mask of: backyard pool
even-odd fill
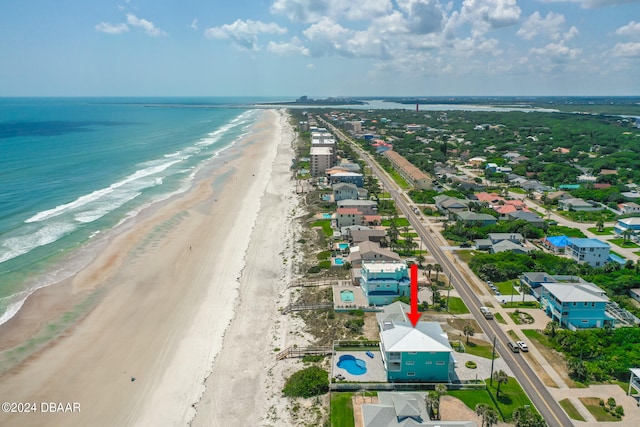
[[[343,258],[338,257],[337,256],[334,260],[335,265],[343,265],[344,263],[344,262]]]
[[[332,219],[332,214],[330,213],[323,213],[322,216],[323,219]]]
[[[347,243],[340,243],[339,242],[338,247],[341,250],[345,250],[349,248],[349,244]]]
[[[344,290],[340,292],[340,297],[342,302],[354,302],[354,293],[350,290]]]
[[[367,372],[366,363],[364,360],[358,359],[351,355],[342,355],[339,360],[337,364],[338,367],[346,370],[349,374],[354,375],[362,375]]]

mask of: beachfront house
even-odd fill
[[[408,305],[400,302],[396,302],[384,308],[384,312],[376,314],[380,335],[380,347],[388,381],[393,382],[448,382],[453,375],[455,366],[455,360],[453,356],[453,350],[449,343],[447,335],[442,329],[438,322],[431,322],[419,321],[414,328],[407,316],[410,309]]]
[[[350,199],[359,199],[358,188],[356,185],[348,183],[337,183],[332,186],[334,195],[334,201],[338,202],[338,201]]]
[[[351,247],[348,259],[352,266],[352,268],[361,268],[363,263],[368,262],[401,262],[400,256],[395,252],[393,252],[388,249],[380,247],[379,243],[368,241],[362,241],[355,246]]]
[[[364,183],[364,179],[362,174],[354,172],[348,172],[346,171],[344,172],[341,171],[333,173],[329,176],[329,180],[331,184],[344,183],[348,183],[356,185],[358,187],[363,187]]]
[[[407,264],[401,261],[391,262],[382,262],[363,262],[360,271],[360,286],[362,291],[370,306],[381,306],[390,304],[397,298],[403,296],[409,296],[410,286],[410,281]]]
[[[593,283],[585,282],[581,283],[542,283],[540,297],[541,307],[553,321],[557,321],[562,327],[572,330],[587,328],[600,328],[607,325],[613,326],[616,320],[606,314],[606,306],[609,300],[604,291]]]
[[[571,258],[580,263],[586,263],[594,267],[601,267],[609,261],[610,246],[606,243],[594,238],[568,238],[565,253]]]
[[[365,215],[377,215],[377,202],[368,200],[347,199],[343,200],[337,201],[337,208],[356,208]]]
[[[378,403],[366,403],[361,406],[364,427],[409,427],[417,426],[434,427],[438,426],[447,427],[479,427],[475,421],[430,421],[429,415],[426,407],[425,396],[425,392],[378,392],[378,393]]]

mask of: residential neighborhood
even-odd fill
[[[503,347],[523,354],[518,358],[536,359],[536,375],[551,378],[544,383],[563,384],[581,379],[571,356],[564,356],[566,365],[549,372],[539,366],[548,366],[548,342],[530,338],[528,330],[554,334],[584,331],[637,329],[640,324],[639,282],[633,278],[625,295],[614,294],[608,282],[601,285],[592,282],[600,270],[637,277],[639,252],[632,247],[639,239],[640,223],[631,201],[608,206],[596,201],[571,196],[582,185],[593,186],[596,180],[576,174],[576,184],[555,185],[514,173],[530,158],[518,150],[503,153],[504,164],[489,162],[486,157],[455,158],[438,167],[438,173],[429,174],[395,151],[399,138],[377,133],[377,128],[364,121],[354,121],[354,114],[344,115],[344,131],[352,138],[350,146],[339,129],[341,113],[324,113],[320,116],[306,115],[311,132],[333,133],[326,141],[335,141],[338,156],[328,158],[324,171],[311,174],[316,189],[308,193],[318,213],[314,215],[316,231],[321,224],[329,251],[324,250],[317,266],[309,268],[331,287],[331,303],[336,316],[345,316],[345,323],[355,330],[375,325],[355,348],[353,342],[340,338],[326,348],[332,355],[330,389],[338,393],[357,389],[386,390],[377,393],[378,404],[364,401],[358,408],[364,426],[399,425],[410,418],[418,425],[425,425],[436,416],[427,396],[436,384],[444,384],[447,390],[483,387],[495,377],[496,344],[489,339],[485,327],[496,328],[510,336]],[[410,266],[419,265],[417,302],[423,318],[413,325],[407,316],[412,310]],[[421,383],[425,391],[423,395],[395,393],[399,383]],[[478,345],[486,345],[491,357],[468,359],[468,351]],[[482,418],[442,420],[458,425],[482,425]],[[383,167],[376,178],[372,165],[362,160],[369,155]],[[401,131],[415,134],[425,132],[426,127],[410,124]],[[501,366],[501,370],[519,379],[518,366]],[[632,366],[620,366],[622,376],[630,382]],[[587,411],[576,398],[570,402],[583,417]],[[484,382],[476,383],[473,368],[483,372]],[[373,387],[371,381],[388,383],[390,388]],[[500,174],[506,178],[500,182],[486,183]],[[400,209],[398,197],[403,198],[408,210]],[[457,311],[458,300],[462,305],[479,304]],[[304,349],[281,354],[304,354]],[[469,302],[466,287],[474,296]],[[425,231],[433,243],[427,245]],[[425,147],[433,142],[425,138]]]

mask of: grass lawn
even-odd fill
[[[593,227],[586,229],[596,235],[609,235],[614,234],[614,227],[604,227],[602,231],[598,231],[596,227]]]
[[[496,320],[498,322],[502,324],[506,324],[506,322],[502,316],[501,313],[494,313],[494,317]]]
[[[562,399],[564,400],[559,401],[559,403],[564,410],[571,419],[581,421],[586,421],[571,402],[567,399]]]
[[[323,231],[327,238],[328,237],[332,237],[333,235],[333,230],[331,226],[331,220],[329,219],[321,219],[323,220],[318,220],[312,223],[310,227],[322,227]]]
[[[396,218],[395,223],[396,227],[401,227],[410,226],[410,225],[409,221],[405,218]],[[392,221],[391,219],[384,219],[386,220],[382,220],[381,226],[390,226]]]
[[[579,399],[594,417],[598,422],[619,421],[622,419],[613,416],[604,410],[599,404],[600,399],[595,397],[580,397]]]
[[[459,250],[455,252],[457,253],[456,254],[464,263],[469,263],[471,259],[472,259],[476,252],[477,251],[469,250]]]
[[[628,242],[624,242],[624,239],[620,238],[618,239],[613,239],[607,240],[610,242],[620,247],[625,248],[640,248],[640,245],[636,244],[637,243],[626,241]]]
[[[414,232],[411,232],[407,233],[400,233],[400,236],[403,238],[405,238],[409,236],[415,238],[419,237],[418,233]]]
[[[518,295],[521,299],[521,297],[518,291],[518,286],[514,284],[514,280],[508,280],[508,281],[493,283],[499,290],[503,297],[508,295],[509,299],[513,291],[514,297],[514,301]]]
[[[353,393],[345,392],[333,392],[331,395],[331,427],[355,427],[353,404],[352,406],[352,399]]]
[[[506,421],[510,421],[514,410],[525,405],[529,405],[533,409],[535,408],[520,386],[515,378],[509,377],[507,384],[500,384],[500,394],[496,397],[498,383],[495,380],[491,386],[489,380],[484,380],[487,382],[488,390],[496,400],[499,410]]]
[[[461,298],[455,297],[450,297],[449,300],[449,312],[453,314],[465,314],[470,312],[464,303]]]
[[[520,296],[520,301],[516,300],[516,296],[514,296],[514,300],[513,303],[510,302],[510,295],[508,295],[509,298],[508,298],[506,303],[502,305],[505,308],[537,308],[539,307],[539,303],[532,301],[528,301],[522,302],[522,296]]]
[[[462,341],[466,349],[466,353],[486,358],[491,360],[492,354],[492,345],[488,343],[484,343],[476,342],[470,340],[469,343],[466,343],[466,339],[463,338]],[[496,358],[498,358],[498,354],[496,352]]]
[[[411,187],[406,181],[395,169],[387,170],[389,174],[400,187],[405,190],[411,188]]]

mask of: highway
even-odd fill
[[[370,166],[372,171],[392,196],[397,206],[409,221],[435,259],[442,267],[444,273],[450,276],[452,284],[487,336],[496,338],[496,350],[505,361],[524,390],[541,415],[550,427],[564,427],[574,425],[570,419],[548,391],[540,379],[527,363],[527,355],[520,353],[513,353],[508,349],[507,344],[511,340],[498,324],[493,320],[486,320],[478,308],[483,305],[476,294],[466,284],[456,260],[452,261],[440,248],[436,240],[423,225],[420,219],[411,209],[397,185],[378,165],[370,156],[341,131],[328,122],[318,117],[339,138],[350,143],[352,147],[366,163]]]

